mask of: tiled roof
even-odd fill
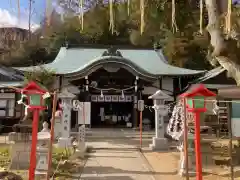
[[[156,52],[155,50],[125,49],[121,49],[117,50],[122,55],[120,56],[114,54],[112,55],[103,55],[103,53],[107,51],[107,49],[93,48],[69,48],[62,47],[59,52],[56,58],[52,63],[46,64],[43,67],[53,70],[58,74],[70,74],[77,73],[83,71],[87,71],[89,67],[105,63],[115,63],[124,64],[135,70],[144,74],[148,74],[156,77],[164,75],[189,75],[200,74],[206,71],[199,71],[176,67],[171,65],[167,63],[163,55],[164,54],[158,54],[162,52]],[[21,68],[17,68],[20,70],[27,71],[33,71],[35,67],[25,67]]]

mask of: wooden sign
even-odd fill
[[[118,95],[112,95],[112,102],[118,102]]]
[[[92,103],[93,102],[97,102],[98,100],[98,96],[96,95],[92,95],[91,98]]]
[[[110,95],[105,95],[105,102],[111,102],[112,100],[112,96]]]

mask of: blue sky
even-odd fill
[[[1,1],[0,6],[0,26],[8,25],[13,25],[13,26],[17,24],[18,26],[23,27],[27,26],[28,17],[29,11],[29,0],[19,0],[20,2],[20,11],[21,15],[20,16],[20,20],[18,17],[18,0],[0,0]],[[37,23],[38,25],[40,21],[44,16],[45,14],[45,4],[46,0],[33,0],[36,2],[33,4],[32,11],[32,23],[34,27]]]
[[[47,0],[34,0],[35,2],[33,4],[33,11],[36,11],[34,12],[33,13],[33,18],[36,20],[40,18],[44,13],[45,7],[45,1]],[[18,0],[2,0],[0,1],[4,1],[0,3],[0,8],[5,9],[16,15],[17,15],[18,9]],[[20,9],[21,15],[26,16],[28,14],[29,4],[29,0],[19,0],[20,4]]]
[[[23,28],[28,29],[29,0],[4,0],[0,0],[0,27],[7,26],[17,26]],[[45,15],[45,11],[46,5],[45,6],[46,1],[51,2],[53,3],[56,0],[33,0],[34,2],[32,9],[32,25],[33,29],[36,28]],[[20,2],[20,10],[21,14],[19,19],[18,17],[18,1]],[[240,2],[240,0],[231,0],[234,2]]]

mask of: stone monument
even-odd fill
[[[9,139],[11,146],[10,156],[11,158],[11,164],[9,168],[12,170],[25,170],[29,168],[30,157],[31,143],[31,135],[30,137],[29,133],[23,133],[20,135],[19,135],[20,133],[10,133],[9,135]]]
[[[84,158],[86,150],[85,137],[85,132],[86,130],[85,125],[83,125],[79,127],[79,132],[77,133],[77,137],[75,141],[73,142],[73,146],[76,150],[74,154],[71,158],[75,158],[76,159],[77,157],[81,157]]]
[[[57,110],[55,114],[55,118],[54,129],[54,139],[59,139],[62,135],[62,115],[61,110]]]
[[[151,145],[150,143],[150,148],[153,150],[164,150],[168,148],[167,141],[166,137],[165,139],[164,136],[164,128],[165,130],[164,121],[164,115],[165,117],[168,113],[168,109],[166,105],[165,104],[165,100],[172,98],[159,89],[156,93],[151,96],[149,96],[149,99],[153,99],[154,106],[153,107],[155,111],[155,137],[153,137],[153,141]]]
[[[59,137],[58,144],[59,147],[63,147],[63,148],[71,146],[70,130],[71,128],[71,116],[72,104],[72,100],[75,96],[75,95],[67,91],[69,90],[65,89],[57,96],[62,100],[63,106],[63,112],[61,122],[61,137]]]

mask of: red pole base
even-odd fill
[[[200,134],[200,112],[194,112],[195,114],[195,150],[196,166],[196,179],[198,180],[202,180],[202,162],[201,151]]]
[[[36,161],[36,157],[37,141],[38,128],[39,114],[39,109],[35,109],[34,111],[33,109],[33,114],[32,131],[32,138],[31,153],[30,157],[29,174],[29,180],[34,180],[35,178]]]

